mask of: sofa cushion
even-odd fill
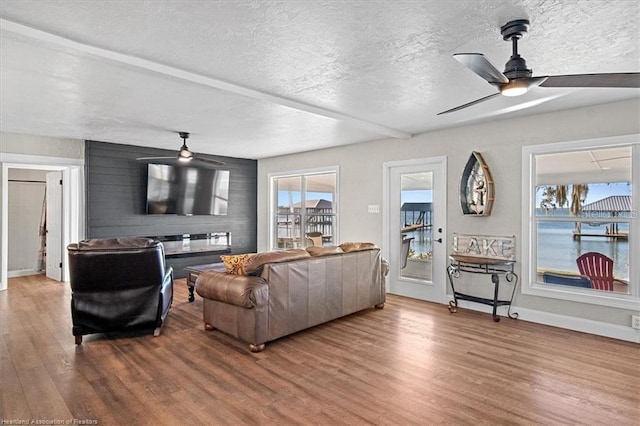
[[[321,256],[337,254],[345,252],[338,246],[311,246],[306,248],[306,251],[312,256]]]
[[[357,251],[368,250],[376,248],[376,244],[369,242],[346,242],[341,244],[340,243],[340,247],[345,253]]]
[[[290,261],[310,257],[310,255],[305,249],[288,249],[288,250],[265,252],[256,254],[247,259],[244,265],[244,270],[247,275],[254,275],[259,274],[263,266],[268,263],[276,263]]]
[[[249,259],[256,254],[239,254],[235,255],[223,255],[220,257],[223,263],[228,274],[237,275],[247,275],[245,269],[245,265],[248,259]]]

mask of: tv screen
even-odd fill
[[[162,164],[148,164],[147,197],[147,214],[156,214],[201,215],[226,215],[228,207],[229,177],[229,171],[194,167],[190,166],[178,166]]]

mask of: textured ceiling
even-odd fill
[[[509,58],[511,46],[500,37],[499,27],[510,19],[526,18],[531,21],[530,33],[520,42],[520,52],[536,75],[618,72],[640,72],[640,3],[634,0],[584,1],[553,0],[509,1],[485,0],[461,1],[104,1],[1,1],[0,6],[0,109],[0,131],[95,140],[176,149],[181,142],[176,131],[192,132],[189,145],[194,151],[235,157],[260,158],[391,137],[407,138],[413,134],[466,124],[640,97],[640,89],[536,89],[519,98],[499,97],[456,113],[436,117],[436,113],[493,93],[495,89],[452,58],[455,52],[483,52],[499,70]]]

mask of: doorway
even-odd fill
[[[446,303],[446,157],[434,157],[430,158],[384,163],[383,175],[385,180],[383,222],[385,256],[389,261],[390,267],[387,279],[387,292],[437,303]]]
[[[2,154],[2,199],[1,250],[2,256],[0,270],[0,290],[7,290],[8,280],[8,255],[9,251],[8,236],[9,223],[8,214],[8,180],[9,170],[14,168],[21,169],[34,169],[61,172],[63,179],[63,195],[61,200],[62,212],[62,218],[60,250],[62,254],[62,260],[61,281],[69,281],[67,262],[64,247],[71,242],[78,241],[84,238],[85,233],[84,192],[84,183],[83,160],[65,159],[54,157],[27,156],[18,154]]]

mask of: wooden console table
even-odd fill
[[[518,277],[514,270],[515,261],[455,254],[449,256],[450,260],[450,265],[447,269],[449,280],[453,291],[454,299],[449,302],[449,311],[453,313],[457,312],[458,304],[458,300],[465,300],[488,305],[493,307],[492,317],[495,322],[501,321],[496,311],[498,306],[508,306],[507,316],[512,319],[517,319],[518,313],[511,313],[511,304],[514,296],[518,281]],[[493,299],[484,298],[462,293],[455,290],[454,281],[460,276],[461,272],[489,275],[494,286],[494,295]],[[513,289],[509,300],[498,300],[499,290],[500,275],[504,275],[506,281],[513,284]]]

